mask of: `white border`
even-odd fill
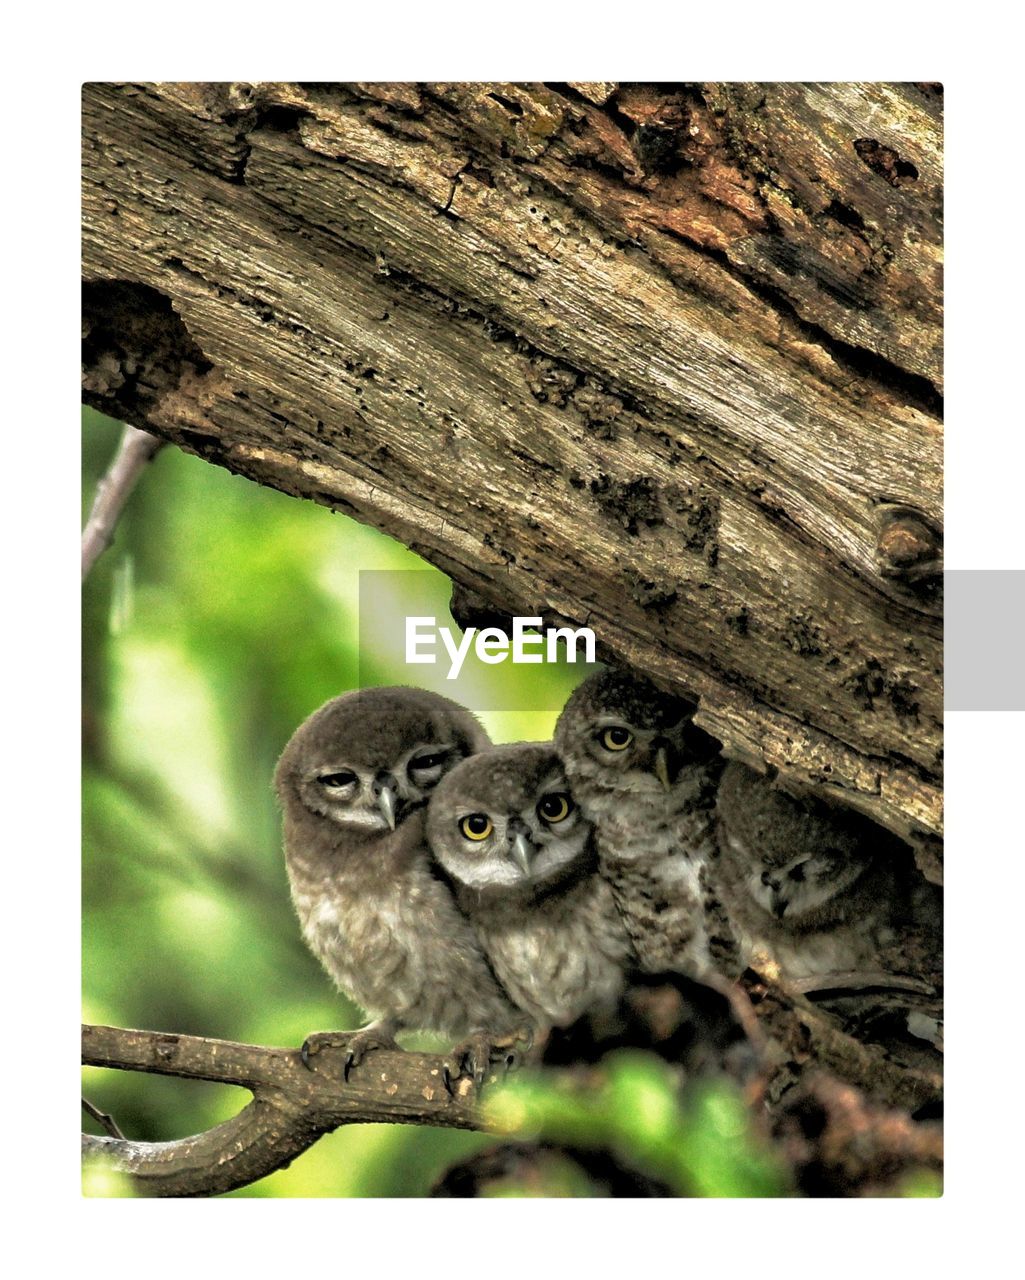
[[[951,890],[948,919],[951,1024],[948,1192],[942,1201],[861,1203],[655,1202],[521,1202],[456,1208],[435,1202],[235,1201],[233,1205],[79,1200],[76,1138],[78,964],[76,659],[78,528],[76,321],[79,85],[82,79],[373,78],[914,79],[944,79],[948,102],[949,326],[948,563],[956,567],[1020,567],[1021,412],[1011,390],[1021,294],[1017,224],[1018,80],[1009,32],[994,5],[976,4],[954,29],[934,6],[728,5],[701,13],[686,5],[599,7],[424,5],[416,11],[307,4],[276,10],[175,3],[152,12],[137,4],[89,5],[83,14],[37,9],[8,30],[20,73],[7,79],[7,247],[14,252],[6,310],[19,347],[7,377],[14,394],[7,429],[7,733],[16,769],[7,791],[7,1027],[5,1124],[22,1256],[44,1264],[64,1259],[84,1276],[181,1262],[195,1275],[295,1271],[514,1269],[525,1274],[625,1275],[662,1268],[787,1277],[820,1271],[836,1277],[924,1270],[935,1260],[984,1267],[1010,1244],[1014,1215],[1018,1058],[1010,1046],[1019,1021],[1011,912],[1020,902],[1021,829],[1014,816],[1023,717],[958,715],[948,725]]]

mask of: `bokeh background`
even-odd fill
[[[83,600],[83,951],[84,1021],[273,1044],[298,1046],[309,1031],[359,1026],[360,1014],[339,995],[302,942],[290,903],[271,777],[277,757],[296,726],[324,700],[361,684],[408,683],[408,675],[376,659],[370,618],[359,651],[359,570],[428,570],[439,579],[430,593],[444,605],[449,584],[406,548],[349,518],[269,490],[168,446],[147,469],[119,525],[114,546],[100,558],[85,585]],[[376,1125],[346,1127],[320,1141],[289,1168],[235,1194],[243,1196],[420,1196],[452,1162],[495,1141],[484,1136],[424,1128]],[[133,1139],[156,1141],[184,1136],[227,1119],[249,1098],[241,1089],[86,1067],[82,1091]],[[468,703],[503,707],[479,713],[496,742],[549,738],[559,706],[587,670],[581,666],[515,666],[468,665],[466,685],[452,694]],[[83,409],[83,521],[120,438],[120,424]],[[440,1047],[431,1037],[408,1037],[407,1047]],[[456,629],[447,611],[438,621]],[[83,1115],[88,1131],[102,1131]]]

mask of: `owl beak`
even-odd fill
[[[666,746],[659,746],[655,756],[654,771],[664,790],[669,791],[671,787],[668,758],[668,752]]]
[[[396,827],[396,816],[398,801],[397,789],[393,778],[387,777],[378,781],[375,786],[377,805],[390,830],[394,831]]]
[[[525,877],[531,874],[532,856],[535,850],[529,836],[522,832],[516,832],[510,842],[510,856]]]
[[[769,870],[764,870],[760,875],[761,884],[770,890],[769,901],[770,909],[775,919],[782,919],[789,904],[789,900],[785,892],[785,888],[782,878],[774,874]]]

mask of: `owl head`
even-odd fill
[[[431,799],[427,822],[428,843],[437,862],[455,883],[483,896],[541,892],[580,872],[591,860],[591,828],[581,814],[569,790],[562,764],[551,744],[521,743],[491,748],[461,762],[442,780]]]
[[[354,691],[328,701],[295,731],[276,766],[275,787],[286,814],[302,809],[349,831],[370,834],[396,829],[410,814],[422,807],[441,778],[464,758],[490,744],[485,730],[468,711],[440,695],[409,687],[383,687]]]
[[[611,668],[589,677],[572,693],[557,722],[554,739],[574,786],[589,782],[614,791],[653,792],[670,789],[685,765],[716,758],[720,744],[691,723],[696,704],[663,692],[644,677]]]
[[[794,924],[815,917],[817,921],[828,906],[863,875],[883,845],[892,846],[893,837],[860,815],[830,805],[810,795],[790,794],[773,781],[734,761],[724,771],[716,803],[724,859],[738,868],[751,899],[776,919]]]

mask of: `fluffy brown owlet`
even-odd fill
[[[290,739],[276,767],[275,786],[283,810],[285,855],[292,896],[305,939],[340,989],[368,1012],[372,1023],[354,1035],[323,1034],[307,1039],[303,1060],[326,1044],[342,1043],[347,1047],[346,1074],[370,1048],[395,1047],[394,1035],[401,1029],[420,1029],[468,1040],[455,1054],[456,1075],[466,1062],[479,1080],[489,1041],[511,1033],[521,1020],[493,976],[470,923],[460,912],[447,885],[433,873],[425,837],[426,800],[438,783],[459,761],[490,743],[484,730],[469,712],[439,695],[411,688],[395,687],[355,691],[329,701],[305,721]]]
[[[650,972],[675,970],[701,974],[713,966],[704,867],[717,856],[714,834],[715,791],[722,766],[718,742],[692,724],[694,704],[662,692],[646,679],[615,669],[593,674],[574,691],[560,715],[554,737],[573,794],[595,829],[600,873],[610,885],[642,968]]]
[[[807,992],[832,993],[847,1013],[852,998],[844,992],[874,991],[863,1009],[903,1008],[913,1034],[937,1044],[936,1027],[942,1016],[942,893],[916,870],[910,850],[889,833],[862,816],[812,797],[792,795],[740,763],[731,762],[724,772],[717,801],[721,857],[716,870],[716,885],[745,966],[757,952],[769,953],[793,988]]]
[[[551,744],[522,743],[492,748],[460,763],[440,783],[430,801],[427,830],[433,855],[453,885],[460,906],[473,922],[484,951],[503,986],[538,1028],[566,1025],[597,1004],[613,1004],[623,987],[623,967],[633,962],[632,948],[606,882],[597,875],[591,829],[569,791],[561,762]]]

